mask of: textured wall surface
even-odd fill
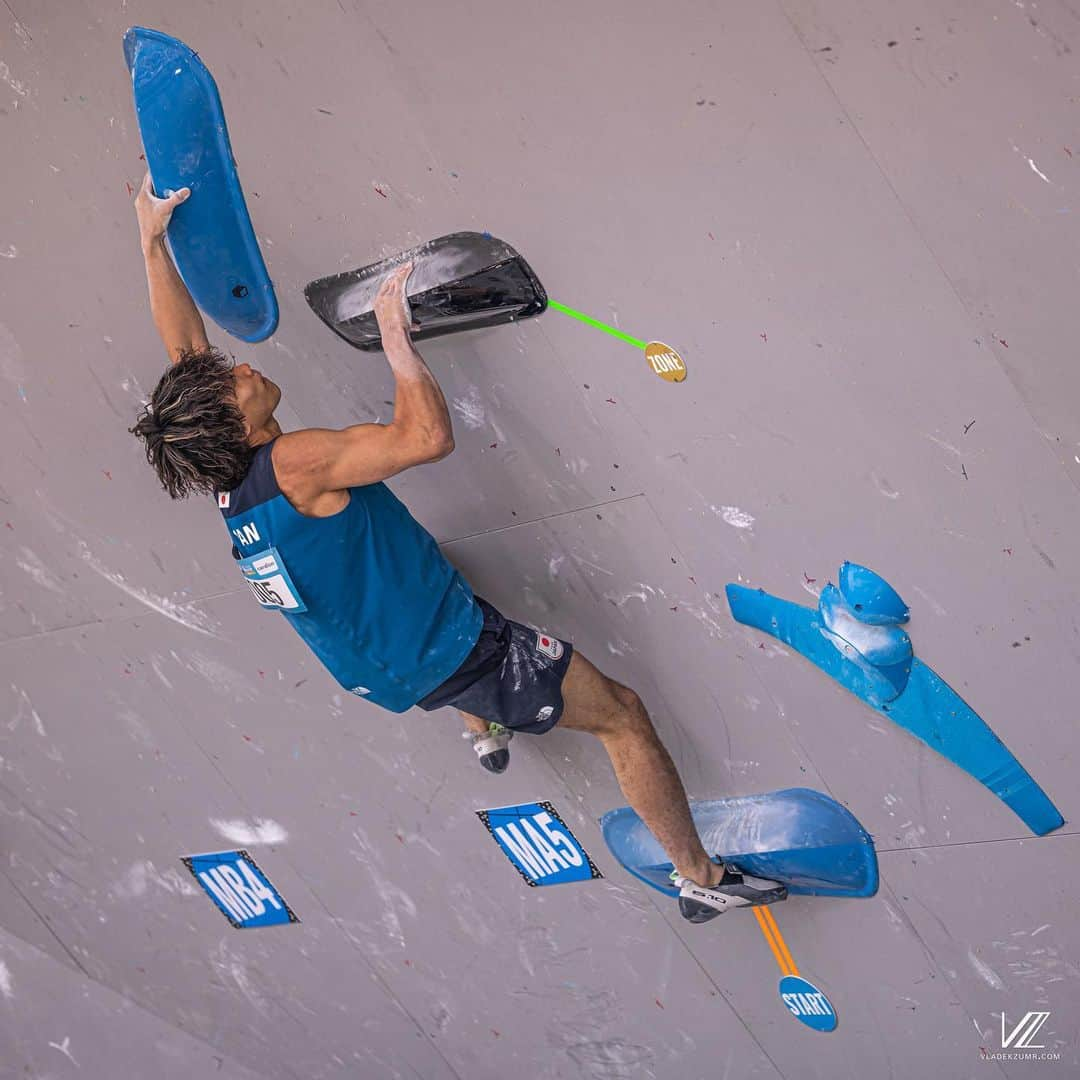
[[[1080,157],[1080,9],[1066,0],[816,0],[498,3],[4,0],[0,27],[0,1077],[535,1078],[1065,1078],[1080,1069],[1076,689],[1080,684],[1080,387],[1075,344]],[[554,298],[641,339],[674,345],[690,370],[682,385],[659,380],[635,348],[553,311],[522,324],[441,338],[421,347],[455,413],[456,453],[391,482],[478,590],[512,617],[563,637],[644,698],[694,798],[813,786],[847,804],[876,838],[883,884],[873,900],[792,899],[774,911],[799,970],[832,999],[840,1025],[829,1035],[799,1025],[778,1000],[776,962],[749,912],[696,927],[613,863],[596,821],[624,801],[600,745],[572,731],[515,740],[510,771],[498,778],[479,769],[451,712],[395,716],[342,693],[285,622],[258,610],[238,575],[213,501],[169,502],[127,431],[166,363],[149,315],[130,193],[144,173],[120,35],[133,22],[168,31],[196,47],[217,79],[254,224],[281,301],[281,329],[262,346],[245,346],[210,327],[212,339],[281,385],[283,429],[389,419],[393,380],[383,357],[349,350],[306,309],[302,285],[459,229],[488,230],[520,249]],[[732,622],[722,592],[733,580],[809,604],[846,558],[883,572],[911,605],[914,648],[982,714],[1063,810],[1066,826],[1038,840],[988,791],[791,653]],[[478,823],[476,809],[544,799],[555,805],[606,876],[586,883],[530,890]],[[299,925],[236,931],[197,886],[180,856],[244,847],[299,914]],[[1030,1011],[1050,1012],[1037,1040],[1057,1061],[986,1061],[1002,1034]]]

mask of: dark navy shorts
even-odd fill
[[[564,706],[561,687],[573,653],[571,645],[507,619],[489,603],[476,597],[485,617],[478,641],[457,672],[417,704],[427,712],[448,705],[521,733],[542,734],[551,729],[561,717]]]

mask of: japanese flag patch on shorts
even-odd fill
[[[564,652],[564,646],[562,642],[558,640],[538,632],[537,635],[537,651],[542,654],[547,656],[554,660],[560,659]]]

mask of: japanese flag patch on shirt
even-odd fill
[[[542,654],[547,656],[554,660],[560,659],[564,652],[563,642],[538,632],[537,635],[537,651]]]

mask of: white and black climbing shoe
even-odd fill
[[[484,768],[493,773],[500,774],[507,769],[509,762],[509,752],[508,745],[514,733],[500,724],[492,722],[486,732],[464,732],[462,737],[472,741],[473,748]]]
[[[710,887],[704,887],[672,871],[671,880],[680,889],[679,898],[680,911],[684,918],[693,923],[706,922],[732,908],[764,905],[786,900],[788,893],[787,887],[778,882],[742,874],[725,864],[724,875],[720,882]]]

